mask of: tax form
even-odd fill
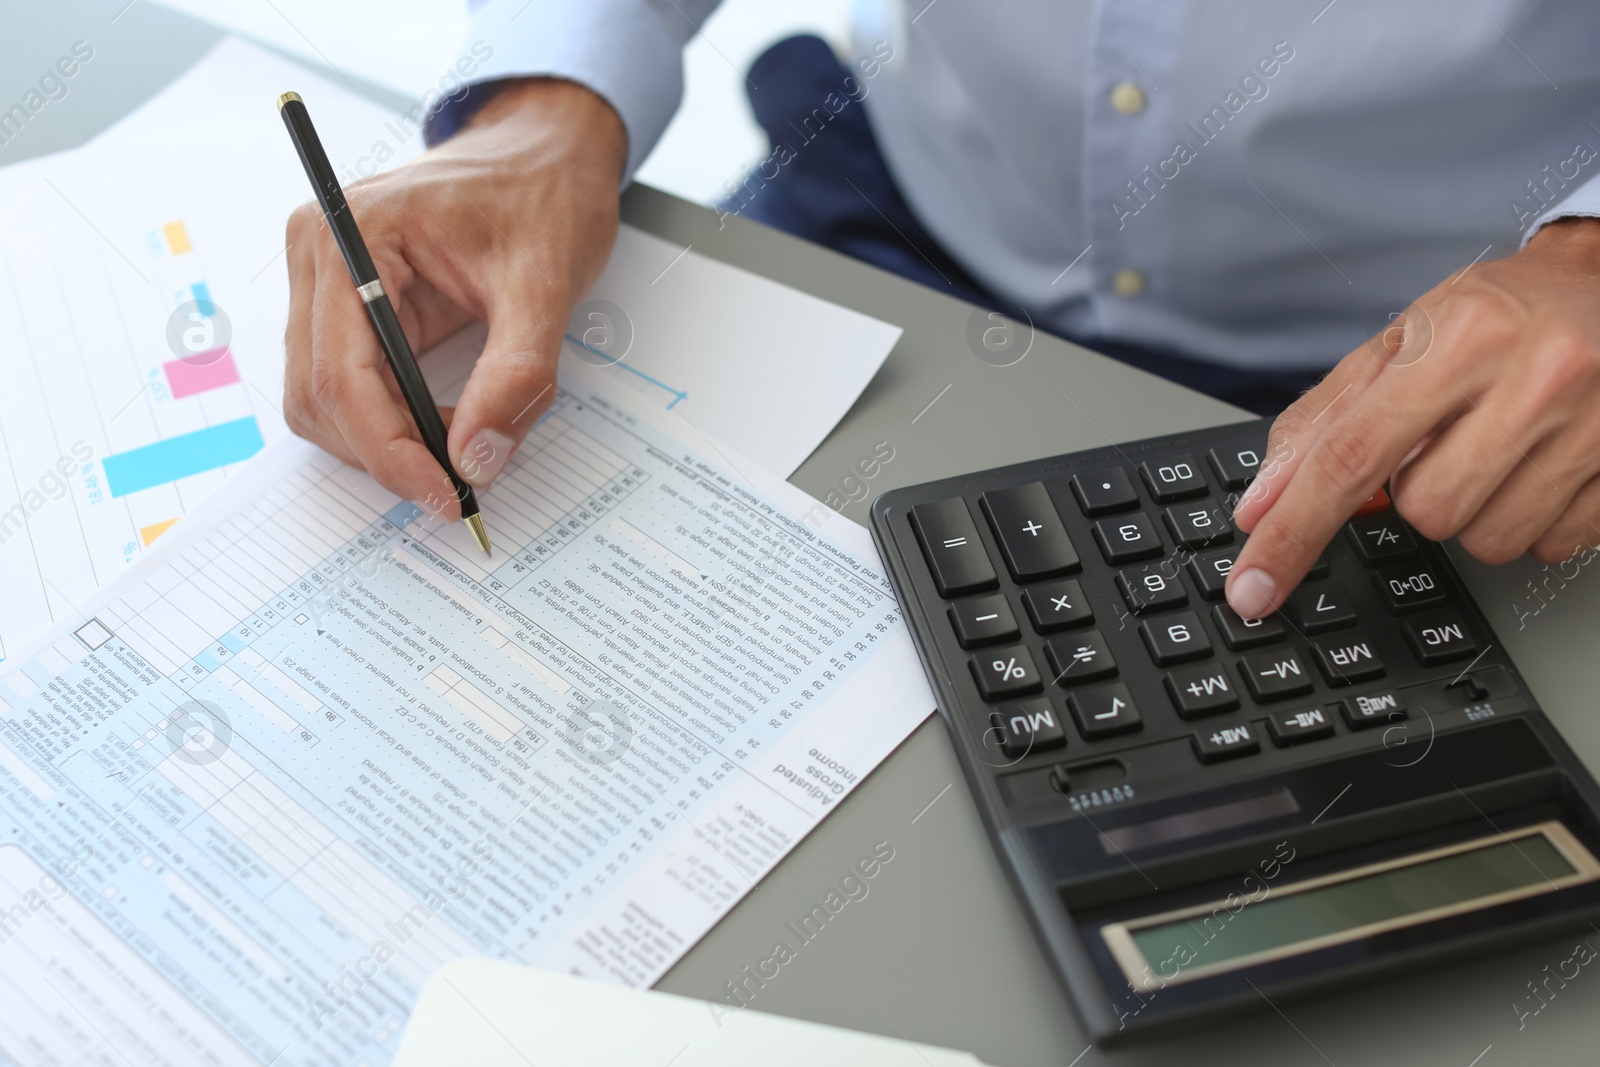
[[[631,986],[651,985],[931,711],[933,704],[866,532],[758,467],[711,461],[602,397],[564,391],[482,503],[496,554],[485,560],[459,524],[444,526],[297,439],[282,439],[198,511],[90,612],[53,634],[0,682],[0,1049],[21,1063],[338,1065],[387,1062],[422,983],[442,963],[469,956],[497,958]]]

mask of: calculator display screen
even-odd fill
[[[1509,837],[1497,836],[1264,891],[1259,897],[1233,893],[1227,900],[1105,928],[1106,941],[1131,979],[1138,975],[1145,986],[1182,981],[1348,941],[1368,935],[1552,890],[1597,877],[1589,852],[1558,824],[1546,824]]]

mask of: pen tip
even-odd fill
[[[491,546],[480,514],[473,514],[464,517],[464,521],[471,531],[476,542],[486,555],[491,554]]]
[[[303,102],[298,93],[291,91],[280,94],[277,100],[277,108],[281,111],[286,104],[290,102]]]

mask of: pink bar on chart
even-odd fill
[[[164,370],[172,396],[179,399],[240,382],[239,375],[229,349],[223,348],[195,354],[165,363]]]

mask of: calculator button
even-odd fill
[[[1181,668],[1168,673],[1164,678],[1165,686],[1177,712],[1182,718],[1193,719],[1230,710],[1238,706],[1238,695],[1223,665],[1213,661]]]
[[[1147,566],[1139,568],[1132,568],[1119,572],[1114,581],[1132,613],[1142,614],[1184,606],[1189,600],[1180,580],[1163,572],[1159,567]]]
[[[1116,662],[1102,634],[1096,629],[1077,634],[1053,638],[1046,643],[1047,657],[1051,667],[1053,682],[1067,687],[1082,682],[1114,676],[1118,670]]]
[[[1261,461],[1259,450],[1234,446],[1223,446],[1209,450],[1208,459],[1215,474],[1228,489],[1237,490],[1246,488],[1257,472]]]
[[[983,699],[991,702],[1013,696],[1027,695],[1040,689],[1042,682],[1029,650],[1020,644],[993,649],[972,657],[970,663],[972,671]]]
[[[1212,645],[1202,626],[1198,616],[1193,612],[1182,613],[1144,622],[1140,627],[1140,633],[1156,665],[1164,666],[1212,655]]]
[[[1197,731],[1192,737],[1194,749],[1202,762],[1210,763],[1258,752],[1260,748],[1259,740],[1249,723],[1214,728],[1210,731]]]
[[[1239,552],[1238,547],[1221,551],[1208,553],[1196,556],[1189,561],[1188,568],[1203,598],[1210,600],[1220,599],[1224,596],[1226,579]]]
[[[1434,567],[1422,561],[1385,567],[1376,572],[1375,580],[1390,610],[1397,613],[1410,611],[1442,603],[1447,598],[1444,586],[1438,579]]]
[[[1233,528],[1220,508],[1213,505],[1197,503],[1192,505],[1171,507],[1165,511],[1164,516],[1167,528],[1177,542],[1192,548],[1197,548],[1229,543],[1233,536]]]
[[[1408,712],[1404,698],[1395,690],[1388,690],[1357,697],[1339,702],[1344,717],[1351,729],[1361,729],[1408,718]]]
[[[1319,555],[1307,572],[1305,579],[1317,579],[1327,577],[1330,573],[1330,568],[1325,555]]]
[[[1386,491],[1381,486],[1353,512],[1352,518],[1357,518],[1387,510],[1391,507],[1392,503]]]
[[[1295,651],[1286,648],[1242,657],[1239,666],[1240,672],[1252,694],[1258,701],[1267,702],[1304,694],[1314,687],[1308,671]]]
[[[1384,561],[1409,555],[1416,550],[1416,544],[1411,532],[1392,509],[1378,514],[1355,519],[1346,525],[1347,534],[1363,560],[1369,563]]]
[[[1079,557],[1044,485],[1035,482],[1015,488],[984,493],[981,502],[999,542],[1008,567],[1017,581],[1028,581],[1077,571],[1080,565]]]
[[[1330,685],[1340,686],[1382,677],[1386,671],[1383,662],[1373,649],[1370,642],[1354,635],[1348,635],[1341,639],[1324,639],[1312,642],[1312,650],[1323,675]]]
[[[1047,698],[1039,698],[1006,706],[991,714],[991,724],[999,732],[1001,749],[1006,757],[1016,759],[1034,752],[1045,751],[1063,746],[1067,743],[1066,734],[1055,710]]]
[[[959,601],[951,605],[948,612],[952,626],[962,647],[968,649],[1000,641],[1015,639],[1019,633],[1018,624],[1004,595],[992,595]]]
[[[1334,708],[1343,704],[1334,704],[1297,710],[1289,710],[1273,713],[1267,720],[1270,734],[1280,747],[1331,736],[1336,732],[1333,720],[1336,713]]]
[[[1163,550],[1162,542],[1148,516],[1142,513],[1096,521],[1093,534],[1107,562],[1114,566],[1160,555]]]
[[[1235,651],[1258,647],[1281,640],[1285,635],[1284,627],[1276,614],[1253,620],[1245,620],[1225,603],[1213,608],[1213,618],[1228,648]]]
[[[1093,622],[1093,613],[1078,581],[1071,578],[1029,586],[1024,589],[1022,595],[1023,603],[1037,633],[1048,633]]]
[[[1089,740],[1141,729],[1142,720],[1127,686],[1121,682],[1078,690],[1070,694],[1068,700],[1074,718],[1082,735]]]
[[[1336,581],[1325,580],[1302,584],[1291,593],[1289,601],[1301,626],[1306,631],[1312,633],[1323,632],[1352,624],[1356,621],[1357,615],[1350,601]]]
[[[982,592],[997,587],[998,580],[964,499],[957,497],[942,501],[913,506],[911,518],[940,595],[948,599],[969,593]]]
[[[1115,467],[1101,470],[1080,473],[1073,476],[1071,483],[1072,490],[1082,512],[1089,518],[1131,509],[1139,503],[1139,497],[1124,467]]]
[[[1453,612],[1438,612],[1419,619],[1407,621],[1402,625],[1405,635],[1419,662],[1425,667],[1450,661],[1475,653],[1478,649],[1477,642],[1461,616]]]
[[[1169,503],[1190,497],[1205,495],[1209,488],[1191,455],[1181,454],[1158,460],[1147,460],[1141,466],[1141,472],[1154,498],[1160,503]]]

